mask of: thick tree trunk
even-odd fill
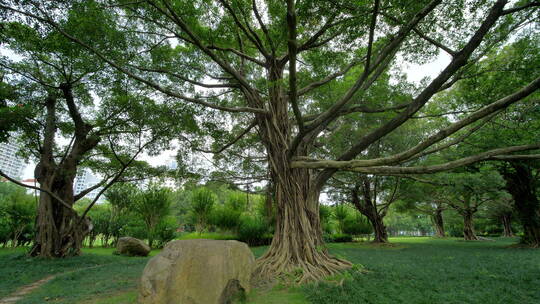
[[[435,237],[442,238],[446,237],[445,236],[444,221],[442,215],[442,210],[435,210],[435,212],[431,217],[433,225],[434,223],[435,231]]]
[[[506,237],[513,237],[514,235],[511,225],[512,214],[510,213],[506,213],[501,216],[501,220],[503,227],[503,236]]]
[[[514,200],[515,207],[520,220],[523,226],[524,234],[520,242],[534,248],[540,248],[540,203],[536,194],[536,189],[534,183],[534,179],[531,167],[525,163],[521,162],[512,162],[511,165],[514,170],[513,172],[507,171],[503,171],[502,173],[507,183],[507,189],[512,196]]]
[[[464,211],[462,215],[463,217],[464,223],[463,232],[465,241],[466,240],[478,240],[478,238],[475,233],[474,228],[473,217],[473,213],[469,211]]]
[[[33,256],[45,257],[49,258],[54,257],[63,257],[79,255],[81,250],[82,244],[87,232],[84,223],[79,223],[79,216],[73,211],[67,208],[59,202],[51,197],[46,193],[41,193],[39,201],[36,223],[36,233],[34,245],[30,254]],[[66,203],[73,205],[73,185],[72,178],[62,179],[57,179],[52,183],[49,182],[50,179],[41,177],[40,184],[44,187],[48,187],[48,190],[54,193]]]
[[[304,156],[308,154],[305,143],[300,143],[295,152],[291,154],[291,126],[289,116],[289,104],[282,87],[283,68],[276,60],[268,70],[270,82],[269,99],[266,105],[270,114],[257,117],[260,135],[265,146],[268,157],[271,182],[276,211],[276,225],[273,239],[268,251],[258,260],[254,276],[256,280],[266,281],[292,275],[300,282],[318,280],[351,267],[350,262],[335,258],[330,255],[324,245],[319,215],[319,196],[322,185],[312,186],[309,169],[290,169],[291,157],[296,156]],[[254,104],[259,107],[263,104],[262,100],[249,99]]]
[[[332,257],[328,252],[324,245],[319,217],[318,206],[319,192],[309,192],[306,182],[306,177],[293,174],[285,182],[277,181],[275,194],[277,205],[276,225],[273,239],[269,249],[258,261],[255,275],[258,279],[267,280],[290,274],[296,275],[298,282],[303,282],[317,280],[337,273],[352,266],[350,262]]]
[[[374,238],[373,243],[388,243],[388,234],[386,228],[383,221],[383,217],[378,214],[376,210],[369,215],[366,215],[371,223],[374,230]]]
[[[68,109],[69,114],[74,124],[74,140],[70,148],[58,163],[55,154],[55,142],[57,127],[57,99],[56,94],[49,95],[46,100],[46,113],[45,126],[43,134],[43,141],[40,151],[40,161],[35,170],[35,176],[43,189],[48,190],[70,207],[74,204],[73,182],[77,171],[77,167],[81,160],[83,155],[95,147],[99,142],[99,137],[93,136],[88,136],[93,127],[89,124],[85,123],[78,110],[76,102],[72,94],[72,85],[64,82],[60,87]],[[87,220],[82,221],[73,209],[69,208],[45,192],[41,192],[37,212],[35,242],[30,254],[34,256],[47,257],[65,257],[79,254],[85,237],[91,225]]]

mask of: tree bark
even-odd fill
[[[255,274],[259,279],[266,280],[289,274],[297,275],[300,283],[310,281],[319,280],[327,276],[335,274],[352,266],[350,262],[333,257],[329,254],[324,244],[318,209],[319,192],[310,190],[306,185],[306,175],[298,172],[292,172],[288,178],[275,183],[276,187],[275,194],[277,206],[276,226],[273,239],[269,249],[257,262],[257,269]]]
[[[536,194],[536,188],[534,184],[535,181],[532,173],[532,169],[526,162],[511,162],[510,164],[513,170],[502,170],[502,174],[506,181],[508,192],[512,195],[517,213],[522,224],[524,234],[521,239],[521,243],[534,248],[540,248],[540,203]]]
[[[435,237],[442,238],[446,237],[445,236],[444,221],[442,215],[442,210],[438,209],[437,208],[431,218],[435,228]]]
[[[512,214],[510,213],[506,213],[501,216],[501,220],[503,227],[503,236],[506,237],[514,237],[513,228],[512,230],[511,224]]]
[[[360,185],[358,185],[353,189],[351,194],[352,196],[351,200],[356,209],[362,214],[367,217],[371,224],[373,228],[374,232],[374,238],[373,243],[388,243],[388,235],[386,227],[384,224],[383,220],[385,213],[381,214],[378,209],[376,203],[375,198],[372,198],[371,191],[371,186],[370,182],[367,177],[363,177],[363,181],[362,190],[363,200],[360,199],[359,194]]]
[[[30,254],[33,256],[45,257],[49,258],[54,257],[65,257],[79,255],[82,247],[82,243],[88,232],[86,222],[80,223],[80,218],[74,211],[67,208],[49,195],[45,193],[41,193],[39,200],[36,224],[36,235],[34,244]],[[72,206],[74,202],[73,193],[73,186],[74,174],[54,176],[43,176],[43,172],[47,170],[43,170],[38,179],[41,185]]]
[[[269,89],[269,115],[259,115],[258,119],[259,133],[268,155],[270,176],[276,211],[276,224],[273,239],[269,248],[263,256],[258,259],[254,277],[261,281],[273,280],[279,277],[293,274],[298,282],[315,281],[337,273],[352,266],[351,262],[332,257],[324,245],[319,215],[319,196],[322,186],[314,185],[311,181],[310,171],[306,169],[294,169],[290,167],[292,156],[307,155],[307,143],[303,144],[295,151],[295,155],[290,155],[289,150],[291,139],[291,127],[288,115],[289,104],[281,86],[283,68],[278,63],[274,62],[269,70],[269,77],[272,85]],[[252,104],[260,103],[260,100],[251,100]]]
[[[383,221],[383,217],[378,214],[375,209],[375,214],[370,216],[366,215],[370,221],[373,227],[375,236],[373,242],[374,243],[388,243],[388,234],[386,228]]]
[[[77,168],[83,156],[100,142],[100,137],[89,135],[93,125],[85,123],[79,111],[74,97],[72,93],[72,83],[63,83],[60,87],[68,109],[69,114],[74,124],[74,140],[71,149],[66,150],[62,159],[58,162],[54,154],[57,125],[57,95],[52,93],[48,96],[46,102],[46,115],[42,146],[40,150],[40,160],[35,170],[35,176],[42,188],[56,195],[61,201],[44,192],[40,194],[37,213],[35,242],[30,254],[34,256],[47,257],[63,257],[79,255],[83,242],[91,227],[88,219],[82,221],[75,211],[62,204],[64,203],[72,207],[75,201],[73,190],[73,183],[77,172]]]
[[[463,232],[465,241],[466,240],[478,240],[478,238],[475,233],[474,228],[473,216],[473,212],[469,210],[464,210],[462,213],[463,218],[464,222]]]

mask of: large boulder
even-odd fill
[[[139,288],[139,304],[220,304],[231,303],[232,299],[241,297],[250,290],[250,281],[255,259],[249,247],[244,243],[236,241],[227,241],[197,239],[193,240],[179,240],[170,242],[164,247],[163,251],[149,261],[144,269]]]
[[[151,249],[148,245],[141,240],[131,237],[123,237],[118,239],[116,250],[116,254],[117,253],[121,255],[132,256],[148,256]]]

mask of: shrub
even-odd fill
[[[332,234],[332,233],[334,230],[334,225],[332,223],[328,222],[326,223],[321,223],[323,233],[326,234]]]
[[[212,213],[210,223],[215,226],[224,231],[236,231],[240,223],[240,219],[241,213],[240,211],[229,208],[227,206],[223,206],[216,209]]]
[[[332,208],[328,206],[324,205],[320,205],[319,208],[319,215],[322,228],[324,233],[332,234],[332,226],[330,222],[330,220],[332,216]]]
[[[148,243],[149,246],[152,247],[157,234],[157,227],[162,220],[170,214],[170,208],[172,201],[170,190],[168,188],[160,187],[156,185],[151,185],[147,190],[139,192],[135,197],[134,203],[132,207],[133,212],[139,216],[143,220],[146,227]]]
[[[35,203],[34,197],[26,193],[24,189],[19,187],[15,187],[8,192],[2,194],[2,201],[0,201],[0,217],[2,221],[0,229],[0,238],[2,243],[6,244],[10,240],[12,246],[19,246],[31,240],[34,228],[34,222],[36,214]]]
[[[264,220],[258,217],[248,217],[246,216],[241,218],[241,220],[238,231],[238,240],[245,242],[250,246],[254,246],[269,245],[271,241],[272,237],[268,232],[268,226]]]
[[[232,191],[227,194],[227,196],[225,204],[227,208],[232,210],[241,212],[245,211],[247,204],[247,199],[246,194],[243,193],[238,191]]]
[[[353,241],[353,237],[351,235],[345,234],[333,234],[335,235],[331,235],[325,240],[328,242],[340,243],[345,242],[351,242]]]
[[[88,215],[93,225],[93,228],[88,235],[89,246],[92,247],[95,241],[99,235],[103,236],[107,235],[107,240],[111,227],[111,211],[110,204],[106,203],[107,204],[98,204],[94,206],[90,211]]]
[[[148,236],[148,232],[145,224],[143,220],[139,218],[134,216],[127,215],[119,218],[118,224],[122,225],[118,232],[118,237],[123,237],[127,236],[134,237],[140,239],[144,239]]]
[[[267,224],[269,228],[269,232],[273,232],[276,222],[276,208],[273,207],[274,205],[270,198],[266,196],[255,196],[255,212],[260,218],[264,219]]]
[[[336,220],[338,224],[339,231],[340,233],[344,233],[344,222],[349,215],[350,214],[349,210],[346,205],[342,204],[334,206],[334,217]]]
[[[203,187],[198,189],[194,191],[192,195],[191,206],[190,210],[197,232],[203,232],[207,227],[208,222],[215,203],[216,199],[215,195],[209,190]]]
[[[9,223],[6,218],[5,218],[2,216],[0,216],[0,245],[1,243],[3,247],[6,247],[8,242],[9,242],[11,233],[9,232],[11,231]],[[1,210],[0,211],[0,215],[2,215]]]
[[[175,218],[171,216],[167,216],[157,225],[156,230],[156,235],[157,245],[160,249],[167,243],[172,240],[176,238],[177,234],[176,235],[176,230],[178,226],[177,222]]]
[[[373,228],[369,222],[366,218],[358,214],[357,216],[349,216],[344,220],[343,225],[343,233],[355,236],[357,235],[370,234],[373,232]]]

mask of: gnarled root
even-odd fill
[[[256,268],[253,274],[254,285],[281,279],[292,281],[299,284],[321,280],[326,277],[338,274],[352,267],[352,263],[345,260],[333,257],[326,252],[326,250],[319,251],[315,249],[304,248],[310,253],[300,257],[289,252],[274,250],[270,248],[267,253],[256,261]]]

